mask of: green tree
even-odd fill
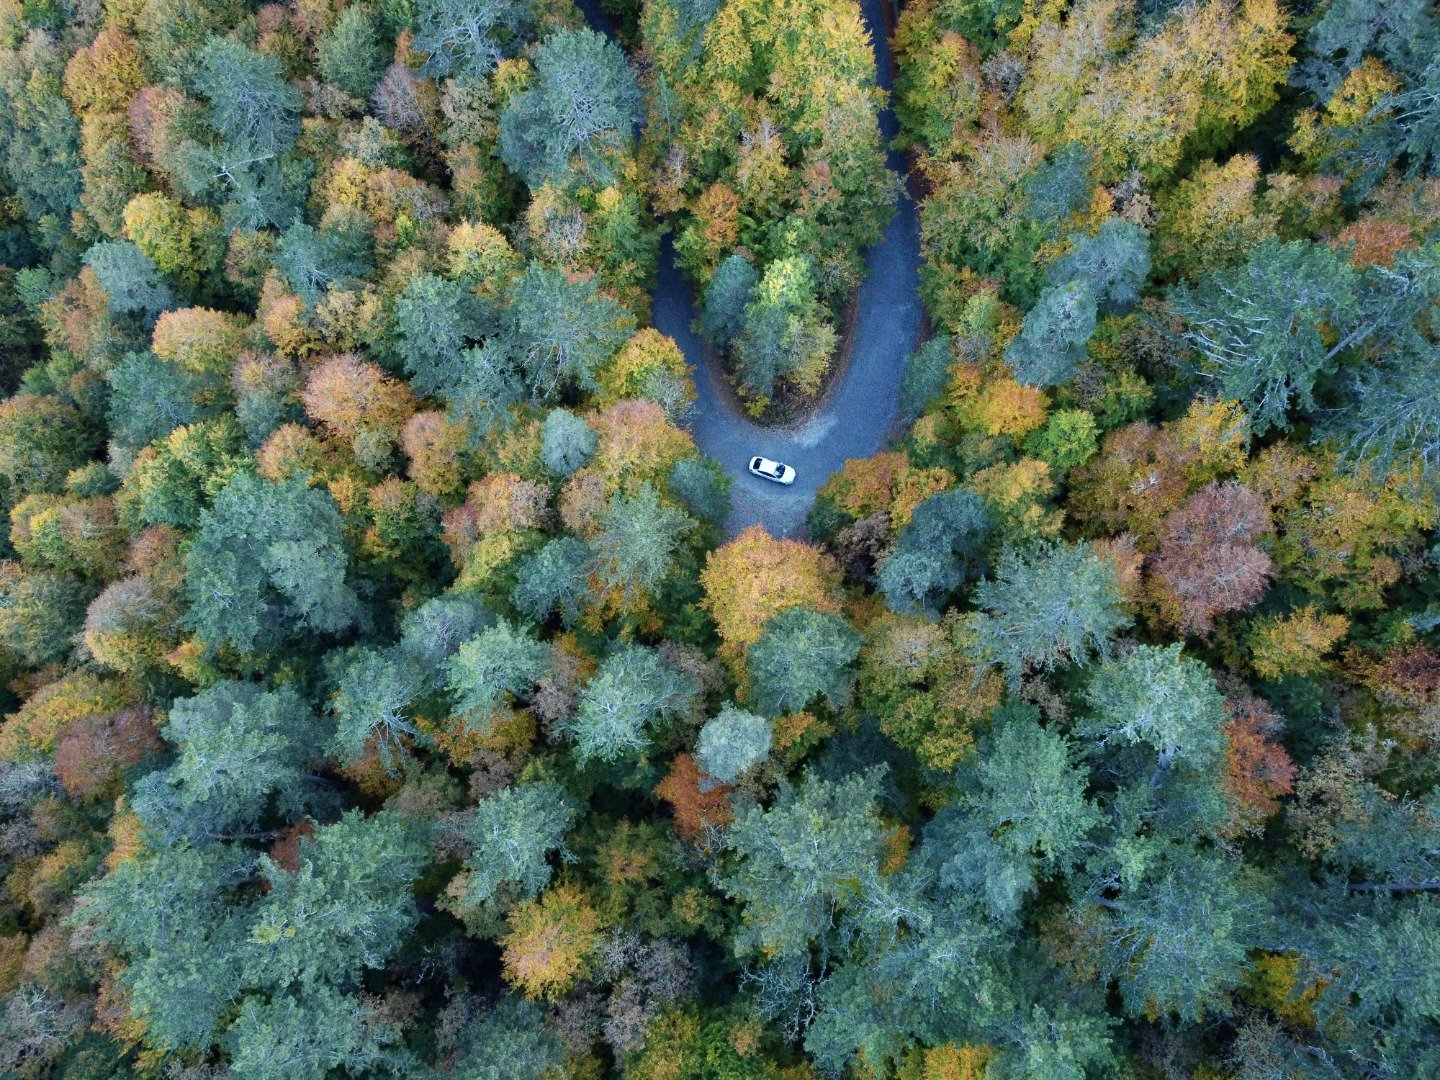
[[[876,581],[891,609],[900,612],[916,610],[938,612],[947,598],[964,582],[980,575],[986,567],[986,550],[994,530],[993,515],[985,499],[971,491],[957,488],[930,496],[917,506],[891,551],[877,571]]]
[[[501,996],[489,1009],[471,1016],[462,1027],[444,1029],[443,1034],[453,1034],[453,1048],[453,1064],[425,1075],[427,1080],[451,1076],[475,1080],[509,1080],[514,1076],[543,1076],[562,1067],[565,1059],[564,1050],[552,1027],[546,1023],[543,1009],[536,1003],[506,994]]]
[[[426,693],[428,680],[420,662],[403,649],[384,649],[361,647],[347,657],[336,682],[336,691],[329,704],[337,722],[334,745],[344,760],[353,761],[361,758],[373,741],[384,759],[401,740],[415,738],[419,733],[411,714],[412,704]]]
[[[1073,376],[1076,364],[1085,356],[1085,347],[1096,329],[1097,295],[1089,282],[1072,280],[1064,284],[1047,287],[1022,321],[1021,330],[1005,348],[1005,358],[1020,383],[1047,388],[1066,382]]]
[[[296,869],[286,870],[267,856],[260,859],[259,872],[269,887],[255,906],[243,955],[245,978],[253,985],[278,989],[329,985],[342,988],[357,987],[365,971],[382,967],[403,943],[420,918],[412,886],[429,859],[428,831],[419,821],[389,810],[368,818],[353,809],[300,842]]]
[[[640,645],[621,645],[602,660],[597,671],[581,691],[578,710],[564,727],[582,764],[597,760],[608,763],[641,756],[648,746],[651,731],[665,721],[692,709],[697,690],[691,679],[657,651]]]
[[[1440,944],[1440,906],[1430,894],[1400,892],[1380,902],[1353,902],[1284,927],[1289,937],[1303,944],[1301,975],[1321,990],[1313,1007],[1321,1026],[1332,1033],[1340,1059],[1381,1072],[1431,1071],[1440,1062],[1435,1039],[1438,1023],[1435,1006],[1437,950]]]
[[[1146,745],[1154,752],[1160,770],[1178,764],[1201,769],[1214,765],[1226,747],[1222,728],[1227,719],[1223,701],[1209,669],[1200,661],[1182,655],[1182,646],[1178,643],[1163,647],[1139,645],[1124,659],[1108,662],[1097,669],[1084,695],[1091,714],[1077,729],[1103,744]]]
[[[75,638],[83,622],[88,597],[81,583],[70,576],[38,570],[24,570],[17,562],[0,562],[0,645],[20,658],[28,665],[38,667],[63,659],[73,649]]]
[[[97,435],[77,409],[56,397],[22,392],[0,402],[0,475],[20,492],[60,491],[67,473],[88,461],[98,447]]]
[[[772,729],[769,721],[727,702],[718,715],[708,720],[701,730],[695,754],[696,761],[709,776],[724,784],[734,783],[743,773],[765,759],[772,744]]]
[[[162,312],[178,305],[174,295],[161,276],[155,263],[134,244],[128,241],[111,241],[94,245],[86,252],[84,259],[105,291],[112,310],[124,314],[135,314],[151,322]]]
[[[653,596],[671,569],[681,543],[696,525],[680,510],[661,501],[653,486],[646,482],[632,495],[617,493],[607,504],[599,519],[599,531],[593,543],[593,570],[604,587],[618,591],[629,601]]]
[[[533,262],[513,285],[502,334],[514,359],[516,379],[525,395],[534,402],[551,401],[566,389],[596,390],[596,371],[628,340],[634,329],[634,319],[617,301],[598,293],[594,280],[571,281],[562,271],[544,268]]]
[[[540,624],[554,614],[567,626],[572,626],[579,620],[584,603],[590,594],[589,573],[595,556],[589,544],[577,537],[563,536],[550,539],[538,550],[524,557],[516,568],[516,582],[510,598],[517,611]]]
[[[581,417],[565,409],[555,408],[548,413],[542,428],[541,460],[552,476],[564,479],[590,462],[598,443],[598,437],[593,428]]]
[[[1241,266],[1208,274],[1196,289],[1182,284],[1171,293],[1170,306],[1187,323],[1186,338],[1200,354],[1222,395],[1245,404],[1257,435],[1275,427],[1288,429],[1291,406],[1307,410],[1315,407],[1312,392],[1317,378],[1331,369],[1340,354],[1372,332],[1362,316],[1357,272],[1333,248],[1304,241],[1284,243],[1269,240],[1251,251]]]
[[[465,714],[468,724],[486,730],[496,708],[505,706],[513,697],[524,694],[551,669],[552,651],[550,646],[536,640],[522,627],[501,619],[460,646],[447,665],[448,685],[455,698],[456,708]]]
[[[1075,763],[1076,752],[1064,735],[1040,726],[1031,707],[1012,707],[996,720],[995,730],[975,761],[960,767],[956,785],[962,796],[941,811],[926,831],[925,847],[937,851],[939,882],[961,902],[976,902],[991,920],[1008,921],[1016,917],[1024,900],[1035,891],[1040,880],[1066,876],[1085,853],[1087,834],[1101,822],[1100,812],[1086,796],[1087,771]]]
[[[183,838],[199,842],[242,836],[256,832],[272,806],[283,820],[296,814],[308,804],[307,793],[315,790],[305,770],[323,754],[325,727],[293,689],[285,687],[269,693],[252,683],[223,681],[191,698],[175,701],[163,734],[177,749],[175,761],[165,769],[148,774],[135,787],[133,806],[149,832],[167,843]]]
[[[878,874],[886,829],[874,811],[884,772],[873,768],[832,782],[807,774],[797,787],[784,786],[769,809],[753,804],[741,811],[723,837],[727,857],[716,872],[716,883],[729,896],[743,905],[743,923],[734,940],[735,949],[742,957],[761,952],[781,958],[804,954],[810,945],[828,934],[842,909],[861,903]]]
[[[578,815],[579,808],[560,786],[552,783],[523,783],[503,788],[481,801],[462,828],[462,836],[470,848],[464,864],[468,874],[463,903],[469,907],[491,902],[503,889],[510,900],[531,899],[549,884],[553,873],[547,857],[561,848]]]
[[[1345,399],[1343,405],[1322,418],[1323,430],[1340,438],[1350,459],[1372,463],[1381,473],[1414,459],[1433,475],[1440,463],[1440,345],[1430,340],[1403,338],[1374,363],[1356,364],[1345,372]]]
[[[367,251],[368,238],[357,228],[323,228],[318,230],[297,220],[280,235],[274,254],[274,264],[281,271],[308,308],[313,308],[330,289],[352,289],[371,269]]]
[[[463,354],[466,349],[484,339],[494,330],[494,315],[489,306],[464,283],[448,280],[433,274],[423,274],[411,279],[394,303],[394,328],[400,353],[413,388],[421,394],[451,397],[464,384],[467,370]]]
[[[939,334],[926,341],[907,357],[899,394],[902,411],[909,417],[918,417],[934,404],[946,388],[955,359],[953,340],[949,335]]]
[[[300,135],[301,94],[283,77],[279,59],[255,52],[229,37],[214,37],[200,50],[193,79],[194,90],[210,105],[210,123],[232,149],[243,154],[277,155],[289,149]]]
[[[214,419],[203,419],[175,429],[139,452],[125,477],[117,501],[123,523],[135,530],[156,523],[195,528],[213,499],[248,462],[240,433],[230,416],[222,414]],[[135,389],[142,393],[147,387],[142,381]]]
[[[499,120],[500,157],[532,190],[548,182],[563,185],[581,179],[602,187],[615,179],[614,157],[629,151],[640,115],[641,99],[639,88],[622,51],[616,44],[591,29],[555,31],[534,52],[534,78],[529,86],[510,100]]]
[[[733,358],[741,386],[756,398],[767,399],[773,396],[778,382],[789,381],[804,389],[816,389],[835,349],[835,334],[818,299],[810,261],[802,256],[772,261],[753,290],[744,312],[744,328],[734,340]]]
[[[839,709],[849,702],[855,676],[853,669],[863,638],[840,616],[802,606],[788,608],[766,622],[760,638],[746,651],[746,665],[752,684],[752,696],[761,712],[773,715],[799,711],[821,696],[832,708]]]
[[[1117,981],[1125,1014],[1134,1017],[1173,1013],[1189,1023],[1200,1020],[1207,1012],[1225,1009],[1228,994],[1238,986],[1250,953],[1271,926],[1272,911],[1266,882],[1227,855],[1175,847],[1168,851],[1155,850],[1137,851],[1112,875],[1103,875],[1098,886],[1116,895],[1096,897],[1102,920],[1095,930],[1102,968]]]
[[[975,620],[980,656],[1003,667],[1011,686],[1018,686],[1027,671],[1048,672],[1063,664],[1086,664],[1095,653],[1108,654],[1111,636],[1130,622],[1122,610],[1120,589],[1112,563],[1096,555],[1087,543],[1043,543],[1027,550],[1007,549],[1000,558],[993,578],[982,581],[975,590],[974,601],[983,611]]]
[[[447,683],[447,662],[461,646],[494,622],[494,618],[479,597],[462,591],[453,591],[430,599],[406,615],[401,624],[400,649],[419,666],[426,680],[427,689],[442,689]]]
[[[128,354],[106,374],[111,386],[106,418],[112,444],[134,451],[168,435],[177,428],[213,416],[217,410],[213,405],[201,403],[214,398],[213,380],[186,371],[173,364],[162,361],[149,351]]]
[[[729,490],[734,480],[709,458],[684,458],[673,465],[667,478],[667,484],[672,495],[697,519],[716,525],[723,524],[733,508]]]
[[[390,51],[379,30],[377,13],[365,5],[356,4],[345,8],[316,45],[319,70],[325,81],[362,100],[368,99],[385,72],[390,59]]]
[[[33,35],[19,50],[6,48],[0,55],[0,150],[7,179],[29,222],[42,225],[41,236],[53,244],[61,238],[73,211],[79,209],[82,190],[82,161],[80,153],[80,128],[62,92],[61,75],[64,60],[46,34]]]
[[[760,277],[750,260],[735,252],[718,266],[705,291],[701,323],[704,334],[718,348],[728,348],[743,330],[745,323],[745,312]]]
[[[1069,282],[1080,282],[1094,292],[1102,312],[1109,314],[1123,314],[1137,302],[1150,270],[1151,260],[1148,234],[1141,227],[1117,217],[1109,217],[1094,236],[1079,235],[1072,237],[1070,250],[1050,265],[1047,274],[1048,284],[1059,285]]]
[[[417,52],[428,54],[422,73],[439,78],[454,76],[478,80],[486,78],[502,58],[514,55],[533,34],[536,25],[535,12],[531,4],[493,0],[464,0],[448,2],[441,0],[416,0],[414,20],[416,30],[413,46]]]
[[[91,902],[74,916],[95,926],[99,939],[114,946],[127,961],[118,974],[118,985],[128,994],[130,1010],[146,1024],[147,1041],[161,1049],[203,1051],[213,1043],[222,1017],[231,1011],[243,992],[241,961],[247,938],[242,911],[233,904],[234,892],[253,877],[254,857],[240,848],[218,843],[198,848],[185,843],[146,852],[123,861],[87,891]]]
[[[330,495],[294,479],[277,486],[245,472],[231,480],[204,514],[184,557],[188,609],[187,624],[210,647],[230,646],[244,653],[266,650],[297,634],[332,634],[351,627],[360,614],[360,600],[348,581],[348,558],[339,511]]]
[[[346,993],[329,986],[315,986],[298,993],[284,993],[269,998],[247,997],[227,1034],[233,1074],[250,1080],[285,1080],[289,1078],[323,1080],[338,1070],[358,1073],[377,1068],[403,1068],[410,1063],[391,1046],[400,1040],[399,1024],[357,994]]]

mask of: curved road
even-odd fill
[[[652,326],[676,341],[693,370],[698,396],[689,427],[701,451],[717,460],[733,479],[733,510],[724,527],[728,536],[759,522],[775,536],[803,536],[805,516],[819,487],[849,459],[870,456],[882,447],[896,418],[898,391],[906,360],[920,333],[923,315],[917,292],[920,259],[918,217],[906,184],[881,242],[867,252],[867,274],[860,288],[848,365],[808,420],[791,428],[769,428],[755,424],[734,405],[732,396],[719,384],[724,376],[707,363],[703,342],[691,327],[697,315],[692,286],[674,264],[669,236],[663,242],[656,287],[652,295]],[[880,86],[890,92],[893,67],[882,6],[890,0],[861,0],[862,14],[870,30]],[[745,465],[755,453],[793,465],[798,476],[789,488],[750,475]],[[595,0],[581,0],[579,5],[594,28],[613,36],[614,25]],[[881,133],[888,143],[899,129],[891,108],[880,112]],[[888,167],[903,178],[907,169],[903,156],[893,151],[887,157]]]

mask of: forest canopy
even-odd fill
[[[0,0],[0,576],[0,1075],[32,1080],[440,1080],[1322,1080],[1440,1076],[1440,10],[1420,0],[903,0],[507,0]],[[769,426],[814,416],[848,365],[869,363],[900,396],[892,438],[823,478],[800,530],[745,523],[727,464],[703,452],[697,408]],[[855,355],[853,314],[882,236],[905,227],[916,248],[925,333],[893,358]],[[660,332],[660,297],[693,296],[693,334]]]

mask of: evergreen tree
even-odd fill
[[[854,679],[853,666],[863,639],[839,616],[800,605],[788,608],[765,623],[762,635],[746,652],[746,664],[752,683],[752,695],[761,712],[771,715],[800,711],[820,696],[833,708],[839,709],[848,703]]]
[[[562,788],[550,783],[526,783],[504,788],[483,800],[464,826],[463,834],[470,850],[465,865],[469,873],[463,903],[472,906],[492,901],[503,888],[511,899],[531,899],[551,881],[552,871],[547,856],[563,847],[565,837],[575,821],[579,809]]]
[[[1112,565],[1095,554],[1088,544],[1043,543],[1027,551],[1008,549],[1000,557],[994,577],[981,582],[974,591],[975,603],[984,610],[975,623],[981,655],[1002,667],[1013,687],[1027,672],[1047,672],[1062,664],[1086,664],[1094,654],[1107,654],[1111,636],[1130,622],[1121,609],[1119,587]]]
[[[315,785],[306,775],[307,766],[322,755],[325,729],[308,705],[290,687],[267,693],[254,684],[224,680],[192,698],[176,701],[171,708],[164,736],[178,748],[174,764],[145,776],[135,787],[134,809],[151,833],[166,843],[182,838],[198,842],[242,836],[255,831],[273,807],[282,820],[295,815],[308,804]]]
[[[243,472],[228,483],[200,519],[199,528],[185,555],[186,589],[190,604],[188,623],[203,642],[212,647],[229,646],[243,652],[263,651],[300,632],[331,634],[350,628],[360,615],[360,601],[348,582],[348,558],[339,511],[330,495],[294,480],[280,486]]]
[[[618,46],[592,30],[557,30],[541,42],[534,55],[534,77],[530,86],[510,100],[500,118],[500,154],[505,163],[533,189],[547,183],[567,184],[574,178],[607,185],[615,178],[614,156],[629,150],[640,115],[641,98],[637,82]]]

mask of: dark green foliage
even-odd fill
[[[701,324],[706,337],[719,348],[726,348],[738,337],[745,324],[745,310],[750,301],[753,290],[759,279],[759,275],[749,260],[737,253],[726,258],[716,270],[705,292]]]
[[[94,245],[85,253],[85,260],[106,292],[111,309],[122,314],[134,314],[152,322],[162,312],[177,305],[173,294],[161,276],[154,262],[137,247],[128,241],[115,241]]]
[[[589,462],[597,446],[598,436],[584,419],[565,409],[552,409],[547,416],[542,431],[541,459],[548,471],[557,478],[566,478]]]
[[[553,615],[558,616],[563,624],[570,626],[578,620],[582,606],[589,594],[588,574],[593,561],[593,550],[584,540],[569,536],[552,539],[537,551],[525,557],[516,569],[516,583],[510,598],[517,610],[537,622],[543,622]]]
[[[1080,731],[1104,745],[1144,745],[1152,752],[1160,770],[1174,764],[1203,769],[1214,765],[1226,743],[1221,728],[1226,719],[1222,698],[1207,667],[1198,661],[1184,656],[1179,643],[1165,647],[1139,646],[1125,659],[1105,664],[1095,672],[1085,696],[1092,715],[1080,725]]]
[[[410,706],[427,690],[427,677],[422,664],[402,649],[382,650],[363,646],[345,659],[331,704],[336,721],[335,743],[338,754],[343,760],[358,760],[373,743],[385,757],[398,741],[419,734],[410,714]]]
[[[593,761],[610,762],[642,756],[652,733],[659,724],[689,710],[696,691],[691,679],[655,650],[636,645],[624,645],[602,660],[600,667],[581,692],[578,711],[565,725],[577,758],[583,763]]]
[[[430,689],[438,689],[446,684],[446,662],[461,646],[495,621],[479,598],[469,593],[453,591],[427,601],[408,614],[401,624],[399,645],[404,654],[418,664]]]
[[[24,492],[57,491],[62,488],[66,474],[85,463],[97,447],[97,435],[76,408],[55,397],[22,393],[0,403],[0,474],[13,488]]]
[[[765,623],[763,635],[747,652],[746,661],[752,682],[752,695],[761,712],[771,715],[800,711],[816,699],[821,697],[834,709],[847,705],[855,676],[851,668],[863,640],[841,617],[801,606],[789,608]]]
[[[308,804],[315,789],[305,769],[324,753],[325,730],[311,708],[289,687],[266,693],[256,684],[226,681],[216,684],[194,698],[178,700],[171,707],[164,735],[176,748],[176,760],[168,768],[148,774],[135,786],[134,807],[148,831],[164,844],[183,839],[200,842],[231,838],[252,833],[273,811],[282,821],[292,817]]]
[[[1148,235],[1142,228],[1119,218],[1110,217],[1093,237],[1081,235],[1072,238],[1070,251],[1052,263],[1046,274],[1051,284],[1078,282],[1089,288],[1095,295],[1102,311],[1108,313],[1125,313],[1136,303],[1151,267]]]
[[[411,280],[395,302],[394,325],[399,351],[413,387],[421,394],[451,397],[465,384],[468,368],[462,354],[467,347],[480,341],[493,330],[493,313],[465,283],[450,281],[432,274],[422,274]]]
[[[473,79],[485,78],[501,58],[513,55],[535,29],[535,13],[529,3],[512,0],[466,0],[447,2],[440,0],[416,0],[414,50],[428,55],[423,72],[436,77],[458,76]]]
[[[734,942],[741,954],[765,953],[782,958],[801,954],[832,928],[839,911],[862,900],[878,875],[884,827],[874,810],[884,770],[870,770],[834,783],[808,775],[795,787],[785,786],[770,809],[752,805],[739,814],[724,838],[728,857],[717,873],[717,881],[725,893],[743,905],[743,923]]]
[[[674,497],[679,500],[694,518],[717,525],[722,524],[731,512],[732,504],[730,490],[733,480],[711,460],[703,458],[685,458],[675,463],[667,479],[669,490]]]
[[[537,894],[548,884],[553,873],[547,856],[563,846],[565,836],[574,823],[579,810],[563,789],[547,782],[506,787],[483,800],[463,827],[463,836],[470,850],[465,863],[469,875],[463,903],[472,906],[492,901],[503,888],[513,899],[527,899]]]
[[[356,229],[325,228],[318,230],[297,220],[279,237],[274,256],[274,263],[308,307],[312,307],[332,288],[353,288],[357,280],[370,272],[366,237]]]
[[[502,619],[458,647],[447,666],[448,686],[454,695],[457,709],[466,715],[468,723],[482,730],[487,727],[494,711],[513,696],[523,694],[550,669],[552,649],[547,644],[537,641],[523,628]]]
[[[1026,551],[1007,549],[1001,556],[994,577],[981,582],[974,592],[975,604],[984,610],[975,622],[982,656],[1001,666],[1013,687],[1030,672],[1047,672],[1062,664],[1085,664],[1096,654],[1107,654],[1111,636],[1130,622],[1121,609],[1119,587],[1112,565],[1094,554],[1088,544],[1043,544]]]
[[[300,841],[296,869],[285,869],[266,856],[260,860],[260,874],[270,887],[255,906],[249,934],[252,945],[245,958],[246,980],[260,986],[305,988],[315,986],[357,987],[365,971],[382,967],[400,945],[419,918],[411,886],[427,862],[428,834],[423,824],[392,811],[368,817],[351,810],[333,824],[317,829],[314,836]]]
[[[938,881],[959,902],[976,904],[987,918],[997,921],[1012,920],[1041,880],[1061,876],[1072,870],[1084,854],[1086,835],[1102,821],[1099,812],[1086,796],[1087,772],[1076,764],[1077,753],[1065,737],[1039,725],[1033,710],[1016,708],[996,720],[996,728],[979,761],[962,767],[956,781],[962,796],[940,813],[927,829],[925,846],[939,854]]]
[[[1440,1076],[1440,773],[1434,761],[1440,680],[1439,408],[1440,18],[1427,0],[1021,2],[913,0],[888,27],[877,5],[823,0],[601,0],[576,7],[505,0],[401,0],[247,5],[235,0],[20,0],[0,7],[0,876],[0,1073],[23,1080],[171,1078],[585,1080],[1280,1078]],[[795,417],[796,486],[730,483],[778,417]],[[721,371],[663,335],[688,306],[681,283],[651,280],[666,229]],[[882,457],[827,474],[865,442],[851,412],[882,407],[898,380],[900,415]],[[685,362],[700,379],[731,375],[750,419],[694,416]],[[853,382],[824,397],[850,297],[861,303]],[[872,254],[908,166],[923,252],[916,268],[909,206]],[[916,269],[933,336],[909,338]],[[1249,599],[1191,618],[1240,574]],[[884,109],[889,33],[899,139]],[[621,27],[614,40],[578,26],[600,13]]]
[[[1090,197],[1092,182],[1090,177],[1091,157],[1089,150],[1080,144],[1072,142],[1066,144],[1052,154],[1045,163],[1028,175],[1024,180],[1025,214],[1030,221],[1045,225],[1052,225],[1062,221],[1083,208]]]
[[[112,443],[130,450],[137,450],[167,435],[177,427],[189,424],[213,414],[215,410],[199,403],[208,388],[206,379],[188,373],[146,352],[128,355],[108,373],[111,390],[107,414]]]
[[[1290,408],[1311,409],[1315,380],[1332,367],[1338,354],[1358,340],[1361,324],[1356,271],[1329,247],[1300,241],[1285,244],[1269,241],[1252,251],[1241,267],[1208,275],[1196,289],[1181,284],[1171,296],[1171,307],[1188,322],[1187,338],[1205,360],[1222,394],[1245,403],[1257,434],[1274,427],[1288,428]],[[1327,342],[1324,328],[1334,329],[1340,340]]]
[[[208,42],[198,54],[198,66],[193,78],[194,90],[210,104],[209,122],[232,151],[263,156],[280,155],[293,145],[300,133],[301,96],[293,86],[283,78],[279,61],[273,57],[260,54],[229,38],[217,37]]]
[[[593,543],[595,575],[604,587],[617,591],[628,600],[653,596],[671,569],[681,542],[696,526],[682,511],[661,501],[655,489],[647,482],[633,495],[618,494],[612,498],[600,516],[599,531]]]
[[[596,370],[628,339],[634,328],[633,316],[612,298],[598,294],[594,281],[571,281],[561,272],[532,263],[514,285],[501,334],[511,358],[496,379],[479,382],[479,390],[500,401],[522,396],[536,402],[552,401],[565,389],[594,390]]]
[[[190,603],[189,624],[202,642],[212,647],[227,646],[243,652],[266,651],[294,634],[333,634],[351,627],[360,615],[360,602],[347,580],[348,560],[339,513],[330,495],[295,480],[279,486],[242,472],[224,488],[204,515],[185,557],[186,587]]]
[[[1346,402],[1325,419],[1325,428],[1342,439],[1349,455],[1355,460],[1369,463],[1384,471],[1410,460],[1418,460],[1431,474],[1440,464],[1440,348],[1433,342],[1398,343],[1393,356],[1380,363],[1358,365],[1348,373]]]
[[[150,1038],[158,1047],[200,1050],[212,1044],[221,1018],[242,995],[242,969],[246,935],[244,912],[230,905],[231,894],[253,876],[255,859],[251,853],[219,843],[197,848],[183,843],[126,860],[91,889],[92,904],[85,909],[85,918],[96,925],[101,939],[112,943],[129,961],[120,975],[120,984],[129,992],[134,1013],[145,1018]]]
[[[323,1080],[337,1069],[361,1071],[382,1066],[403,1067],[407,1060],[391,1046],[400,1039],[399,1024],[358,994],[345,993],[327,985],[294,993],[283,993],[267,999],[247,997],[226,1038],[237,1075],[278,1080],[289,1077]]]
[[[962,488],[932,495],[918,506],[876,576],[877,584],[892,609],[898,611],[938,611],[945,599],[966,581],[983,574],[987,564],[986,548],[994,529],[993,516],[984,498]]]
[[[352,5],[342,10],[334,24],[316,45],[320,72],[325,81],[356,97],[368,98],[388,66],[390,53],[382,37],[373,11],[362,5]]]
[[[772,728],[767,720],[727,703],[718,715],[707,722],[701,730],[695,756],[697,763],[709,776],[722,783],[733,783],[745,772],[765,759],[772,744]]]
[[[1226,1002],[1225,994],[1238,985],[1249,950],[1257,945],[1269,926],[1271,911],[1265,882],[1223,855],[1176,849],[1152,852],[1135,868],[1120,868],[1105,884],[1119,891],[1115,899],[1099,898],[1101,949],[1107,973],[1117,980],[1127,1015],[1136,1016],[1173,1013],[1191,1023]]]
[[[568,182],[572,177],[604,185],[614,178],[613,156],[626,150],[633,139],[633,128],[640,116],[640,92],[620,47],[592,30],[557,30],[543,41],[534,54],[535,73],[532,84],[510,101],[500,119],[500,152],[505,163],[533,189],[545,183]]]
[[[71,577],[41,570],[23,571],[14,563],[0,563],[0,645],[30,665],[38,667],[64,658],[72,649],[75,635],[83,620],[88,596],[80,582]]]
[[[1005,358],[1020,383],[1042,387],[1048,387],[1069,381],[1096,326],[1097,296],[1089,282],[1072,280],[1064,284],[1047,287],[1023,320],[1020,332],[1006,347]]]
[[[758,398],[768,398],[775,393],[777,382],[815,367],[818,361],[828,361],[836,339],[820,303],[812,266],[806,257],[777,260],[770,265],[753,291],[744,312],[744,326],[734,341],[732,356],[741,387]]]
[[[539,1004],[506,994],[495,1001],[490,1007],[465,1011],[465,1023],[445,1027],[445,1033],[453,1043],[453,1061],[449,1068],[433,1070],[433,1077],[464,1077],[468,1080],[508,1080],[515,1076],[544,1076],[547,1071],[560,1068],[564,1060],[563,1048],[553,1028],[546,1024],[543,1010]]]
[[[79,208],[82,186],[79,126],[61,92],[60,75],[64,60],[44,37],[30,41],[20,53],[7,50],[0,58],[0,146],[6,177],[29,222],[41,226],[41,233],[53,244],[68,226],[69,213]]]
[[[945,335],[940,335],[927,340],[907,358],[905,374],[900,387],[900,407],[907,416],[916,417],[925,412],[946,388],[954,358],[952,339]]]

